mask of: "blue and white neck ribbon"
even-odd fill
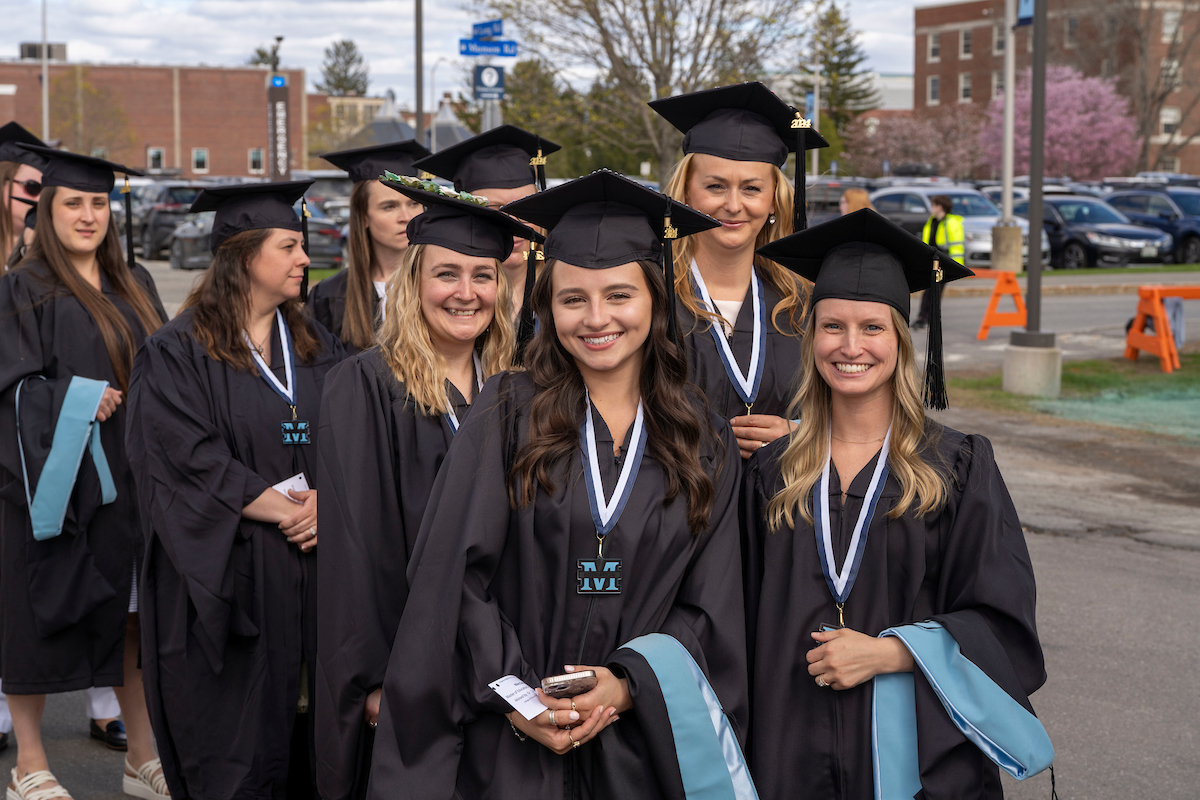
[[[869,525],[889,474],[888,457],[892,429],[889,425],[865,499],[857,519],[848,551],[840,572],[836,570],[828,503],[831,455],[831,441],[827,448],[827,458],[820,480],[814,489],[813,506],[817,548],[825,578],[836,603],[843,604],[852,590],[862,558],[868,533]],[[843,482],[852,476],[842,476]]]
[[[755,269],[751,283],[753,310],[753,342],[748,372],[743,374],[734,356],[728,339],[716,325],[711,326],[710,332],[716,343],[718,354],[733,387],[747,406],[752,405],[758,394],[764,369],[766,342],[766,312],[762,279]],[[691,272],[702,304],[708,311],[719,316],[719,311],[710,296],[697,264],[694,259],[691,264]]]
[[[484,383],[483,370],[479,354],[476,351],[473,355],[475,374],[477,386],[477,392],[483,388]],[[456,433],[460,426],[459,421],[454,410],[453,402],[451,402],[448,411],[445,416],[448,423],[451,429],[452,433]]]
[[[296,406],[296,390],[294,368],[295,356],[290,332],[278,307],[276,313],[276,322],[279,330],[282,347],[282,357],[284,369],[284,382],[280,382],[253,343],[248,334],[244,330],[243,335],[249,347],[253,358],[261,374],[270,387],[292,407]]]
[[[626,504],[634,486],[644,452],[646,437],[643,406],[640,399],[633,425],[630,448],[611,499],[606,502],[603,497],[603,486],[599,469],[595,431],[589,394],[585,387],[585,417],[581,432],[583,467],[591,512],[598,536],[605,537],[616,524]]]

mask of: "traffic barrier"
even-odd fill
[[[1150,286],[1139,286],[1139,299],[1136,316],[1127,333],[1125,358],[1136,361],[1141,350],[1159,357],[1162,372],[1170,373],[1182,366],[1163,302],[1164,297],[1177,297],[1187,300],[1200,299],[1200,286]],[[1152,320],[1154,334],[1146,334],[1147,320]]]
[[[1027,323],[1027,313],[1020,287],[1012,271],[977,268],[971,268],[975,278],[995,278],[995,283],[977,335],[977,340],[986,340],[992,327],[1025,327]],[[1002,297],[1011,296],[1016,310],[1009,312],[999,312],[998,307]]]

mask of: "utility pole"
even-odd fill
[[[823,79],[821,75],[821,63],[816,63],[813,68],[814,72],[814,98],[812,120],[811,119],[813,130],[819,130],[821,94],[821,86]],[[811,150],[811,170],[810,174],[815,178],[820,175],[818,149]]]
[[[1015,40],[1017,16],[1017,0],[1006,0],[1005,5],[1004,101],[1003,118],[1002,181],[1002,225],[1011,225],[1013,221],[1014,143],[1015,131],[1015,68],[1016,54]]]
[[[41,61],[42,117],[42,138],[45,142],[50,140],[49,120],[50,116],[49,109],[48,49],[47,30],[47,0],[42,0],[42,44]]]
[[[416,142],[423,145],[425,141],[425,136],[423,115],[424,111],[423,82],[423,0],[415,0],[415,64],[416,86],[416,108],[414,129]]]

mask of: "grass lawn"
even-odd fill
[[[325,278],[330,277],[340,271],[339,269],[327,268],[329,269],[309,269],[309,279],[310,285],[314,284]]]
[[[1073,270],[1055,269],[1043,269],[1042,276],[1051,275],[1056,276],[1086,278],[1090,276],[1109,274],[1181,273],[1200,272],[1200,264],[1176,265],[1160,265],[1142,265],[1127,267],[1117,267],[1089,268]],[[1027,276],[1028,272],[1018,273],[1018,277]]]

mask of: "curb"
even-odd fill
[[[1146,283],[1116,284],[1049,285],[1043,284],[1041,288],[1041,296],[1100,295],[1137,295],[1139,287],[1143,285],[1160,285],[1160,282]],[[991,285],[968,286],[958,286],[950,285],[944,290],[943,298],[977,297],[986,298],[991,296],[993,289]],[[1023,296],[1027,290],[1027,286],[1021,285]]]

